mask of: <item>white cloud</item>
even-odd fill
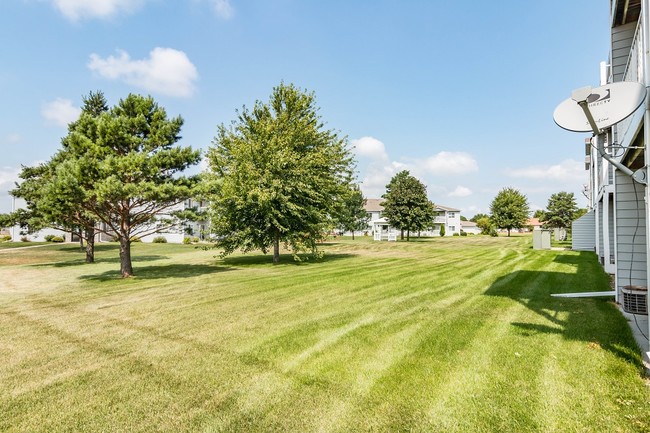
[[[447,195],[450,197],[465,197],[469,196],[473,193],[472,192],[469,188],[461,186],[457,186],[454,190]]]
[[[386,186],[394,175],[400,171],[407,169],[405,165],[398,162],[390,162],[392,163],[382,164],[373,163],[368,166],[361,182],[361,188],[364,194],[368,198],[378,198],[386,192]]]
[[[50,0],[54,7],[60,11],[64,16],[72,21],[77,21],[84,18],[92,18],[109,19],[120,13],[131,13],[138,9],[144,2],[144,0]]]
[[[41,114],[45,119],[47,124],[65,127],[71,122],[77,120],[81,111],[80,108],[73,106],[72,101],[62,98],[57,98],[56,100],[49,102],[43,104],[41,108]]]
[[[105,59],[94,53],[90,55],[89,69],[103,77],[112,80],[121,80],[131,85],[162,94],[179,97],[189,97],[194,93],[195,87],[194,83],[198,78],[197,70],[184,52],[169,48],[156,47],[149,54],[149,58],[140,60],[132,60],[127,52],[118,49],[118,56],[110,56]]]
[[[554,165],[539,165],[516,169],[507,170],[506,172],[510,177],[519,178],[561,181],[583,181],[586,177],[584,167],[584,162],[577,161],[572,159],[568,159]]]
[[[6,167],[0,167],[0,191],[4,192],[14,188],[15,184],[19,179],[20,168],[12,167],[4,166]]]
[[[212,5],[215,12],[219,17],[225,19],[231,19],[234,15],[234,9],[231,4],[229,0],[211,0]]]
[[[454,152],[442,151],[437,154],[426,159],[418,164],[424,170],[434,175],[455,175],[478,171],[478,165],[475,159],[467,153],[463,152]]]
[[[355,153],[359,156],[369,158],[375,160],[388,161],[388,156],[386,152],[384,143],[373,137],[365,136],[361,138],[350,141]]]

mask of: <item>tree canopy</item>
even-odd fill
[[[338,217],[338,226],[343,232],[348,231],[352,232],[352,238],[354,241],[354,232],[358,230],[363,230],[368,228],[368,221],[370,217],[365,209],[366,200],[357,184],[352,185],[348,195],[345,197],[341,211]]]
[[[207,155],[210,166],[209,180],[211,187],[211,218],[213,234],[219,239],[217,246],[227,255],[238,249],[245,252],[260,248],[264,253],[273,248],[273,262],[278,264],[280,243],[284,243],[295,254],[306,249],[318,255],[318,242],[332,228],[340,215],[351,189],[353,160],[346,140],[333,131],[325,129],[317,108],[314,94],[302,90],[292,85],[281,84],[274,88],[268,102],[256,101],[252,109],[244,107],[230,126],[220,125]]]
[[[89,204],[85,201],[92,197],[83,191],[92,189],[95,181],[95,173],[83,173],[82,168],[88,167],[84,148],[68,146],[64,137],[62,148],[47,162],[34,167],[23,167],[19,177],[24,180],[11,193],[26,200],[28,212],[16,217],[22,224],[32,230],[49,226],[73,233],[86,240],[86,262],[90,263],[94,261],[94,240],[97,217],[87,211]],[[69,134],[83,126],[83,116],[95,119],[109,110],[103,92],[90,92],[88,96],[83,98],[82,117],[68,126]],[[96,128],[86,128],[85,132],[89,140],[96,141],[98,137]]]
[[[488,215],[484,213],[476,213],[471,219],[470,217],[470,221],[477,223],[480,219],[485,218],[489,218],[489,215]]]
[[[383,215],[392,226],[400,230],[402,240],[405,230],[407,233],[407,240],[409,240],[411,231],[419,231],[424,230],[432,226],[434,215],[434,206],[428,198],[425,185],[416,178],[410,175],[410,171],[404,170],[395,175],[386,187],[386,193],[381,197],[385,199],[382,204],[384,208]]]
[[[516,189],[509,187],[502,189],[492,201],[490,207],[491,216],[490,220],[499,228],[506,229],[509,237],[512,229],[522,228],[529,217],[529,206],[527,198]]]
[[[85,105],[78,120],[69,125],[68,134],[62,139],[62,147],[47,164],[24,170],[25,180],[19,187],[19,193],[30,200],[38,216],[47,215],[47,222],[62,222],[66,224],[85,224],[82,220],[87,220],[91,227],[116,238],[120,244],[120,273],[124,278],[133,275],[130,248],[133,238],[157,232],[174,223],[171,212],[173,206],[192,196],[198,178],[178,176],[179,172],[199,162],[200,152],[187,147],[176,146],[183,121],[180,117],[168,119],[165,111],[150,97],[130,94],[108,111],[103,95],[91,93],[84,101]]]
[[[541,220],[549,227],[560,228],[568,228],[577,216],[578,208],[574,193],[562,192],[552,194],[548,201],[547,209]]]

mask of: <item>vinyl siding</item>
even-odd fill
[[[625,71],[631,47],[634,37],[637,24],[635,21],[634,22],[612,28],[612,44],[611,61],[613,80],[615,81],[622,81]]]
[[[630,177],[616,171],[616,226],[617,256],[616,265],[618,286],[633,285],[647,286],[646,242],[644,189],[643,185],[634,185]]]
[[[596,222],[598,231],[598,245],[597,254],[601,263],[604,264],[604,229],[603,231],[604,223],[603,219],[604,217],[603,202],[602,200],[597,203],[598,209],[598,217]]]
[[[595,251],[595,211],[591,211],[572,222],[572,249],[579,251]]]

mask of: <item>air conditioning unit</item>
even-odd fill
[[[633,314],[648,315],[647,288],[640,286],[629,285],[627,286],[623,286],[621,290],[623,297],[623,305],[624,311]]]

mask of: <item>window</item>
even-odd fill
[[[448,218],[453,218],[455,217],[455,213],[453,212],[449,212],[448,216],[450,217]]]
[[[455,226],[449,226],[449,230],[452,232],[455,232],[456,231]]]

